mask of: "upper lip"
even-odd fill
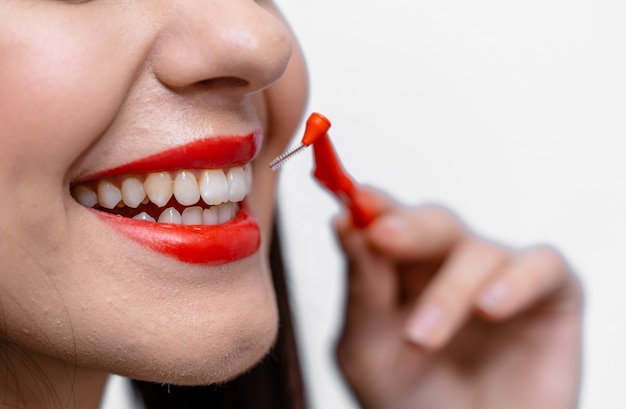
[[[256,130],[246,135],[214,136],[200,139],[159,152],[110,169],[103,170],[81,178],[77,183],[85,181],[136,173],[147,173],[163,171],[171,171],[187,169],[199,169],[222,168],[242,165],[252,161],[257,154],[262,144],[263,134],[261,130]]]

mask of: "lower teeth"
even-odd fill
[[[189,225],[216,225],[225,223],[233,219],[239,210],[238,203],[228,202],[205,209],[199,206],[195,206],[186,208],[181,213],[175,207],[169,207],[162,211],[158,218],[159,223],[165,223]],[[131,218],[137,220],[141,220],[153,222],[157,222],[155,218],[145,211],[142,211]]]
[[[147,213],[146,212],[142,212],[133,217],[132,218],[136,220],[141,220],[155,222],[157,221]]]

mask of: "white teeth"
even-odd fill
[[[211,170],[206,170],[201,173],[199,184],[200,193],[204,202],[209,205],[216,205],[228,201],[229,190],[228,183],[225,173],[220,169],[213,169]]]
[[[216,225],[225,223],[233,219],[236,215],[239,209],[239,205],[235,203],[225,203],[220,205],[214,206],[208,209],[203,209],[199,206],[190,207],[183,210],[182,215],[174,208],[170,207],[164,210],[159,217],[158,222],[163,223],[170,223],[188,225]],[[145,212],[142,212],[133,217],[133,219],[150,221],[155,222],[155,219]]]
[[[234,203],[227,203],[217,206],[218,225],[231,220],[235,217],[236,211],[235,206],[238,206]]]
[[[147,174],[142,184],[141,176],[128,176],[114,180],[106,179],[98,181],[96,189],[89,185],[74,185],[71,190],[72,196],[81,204],[88,207],[100,206],[109,209],[128,207],[133,208],[153,202],[156,206],[164,208],[170,201],[173,195],[179,204],[186,207],[181,213],[173,207],[168,207],[158,217],[158,222],[191,225],[212,225],[221,224],[233,219],[240,208],[238,202],[242,201],[250,191],[252,183],[252,166],[248,165],[225,169],[186,170],[175,172],[160,172]],[[133,219],[155,221],[154,217],[143,211],[133,217]],[[200,206],[193,206],[201,200],[211,207],[207,209]]]
[[[161,208],[168,203],[172,196],[173,192],[172,180],[168,172],[161,172],[159,173],[153,173],[149,174],[144,182],[144,186],[145,192],[151,201]]]
[[[158,219],[158,222],[162,223],[166,223],[181,224],[182,222],[182,217],[180,213],[174,208],[173,207],[169,207],[162,212]]]
[[[100,205],[106,208],[111,209],[115,208],[122,199],[122,194],[119,188],[110,182],[106,180],[101,180],[98,185],[98,200]]]
[[[147,221],[156,222],[156,220],[148,214],[146,212],[142,212],[133,217],[133,219],[139,220],[143,220]]]
[[[121,187],[122,197],[125,204],[131,208],[135,208],[139,206],[144,200],[146,196],[143,183],[136,178],[132,177],[124,180]]]
[[[193,206],[195,207],[190,207],[183,210],[182,217],[182,224],[187,225],[199,225],[203,224],[203,209],[198,206]]]
[[[176,176],[173,189],[176,200],[181,204],[187,206],[197,203],[200,198],[200,193],[197,180],[193,173],[190,171],[180,171]]]
[[[229,201],[234,202],[238,202],[244,199],[246,195],[245,174],[243,168],[239,167],[231,168],[226,176],[228,181],[229,189]]]
[[[225,223],[233,219],[236,215],[239,210],[239,205],[236,203],[225,203],[203,210],[202,217],[202,223],[205,225],[216,225]]]
[[[243,168],[246,192],[250,192],[252,187],[252,169],[251,164],[246,164]]]
[[[217,207],[219,206],[212,206],[211,208],[203,210],[202,220],[204,225],[217,225],[218,223],[218,218]]]
[[[92,190],[84,186],[80,186],[73,187],[72,191],[73,195],[80,204],[87,207],[94,207],[98,202],[97,194]]]

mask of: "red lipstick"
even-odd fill
[[[228,263],[250,256],[258,250],[261,242],[260,227],[245,202],[239,202],[240,209],[233,220],[219,225],[183,225],[137,220],[95,209],[91,209],[99,218],[118,233],[153,251],[187,263],[211,265],[218,265]],[[83,179],[85,181],[131,174],[188,169],[223,168],[242,165],[251,161],[257,154],[262,142],[262,133],[257,131],[244,136],[228,136],[207,138],[174,148],[107,170],[99,172]]]
[[[114,168],[98,172],[87,177],[81,178],[81,181],[111,177],[134,173],[143,173],[165,171],[173,171],[187,169],[197,169],[220,168],[243,165],[253,160],[262,145],[263,133],[259,130],[244,136],[221,136],[202,139],[183,145],[172,148]]]
[[[96,210],[97,216],[119,233],[154,251],[177,259],[184,262],[196,264],[219,265],[235,261],[251,255],[257,251],[261,242],[259,225],[246,206],[242,206],[236,218],[222,225],[212,226],[195,225],[191,226],[137,220]]]

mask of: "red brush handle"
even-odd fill
[[[351,213],[354,225],[360,228],[365,227],[371,223],[377,215],[374,208],[366,202],[356,200],[357,186],[353,180],[346,172],[343,168],[327,133],[318,138],[312,143],[313,147],[315,163],[316,166],[313,175],[319,182],[329,190],[343,203],[347,206]]]
[[[307,121],[302,143],[306,146],[313,146],[315,163],[314,176],[319,182],[336,196],[340,201],[346,205],[352,214],[353,222],[356,227],[365,227],[371,223],[378,214],[371,204],[358,199],[358,189],[356,184],[343,168],[327,133],[331,125],[330,120],[318,113],[312,113]]]

